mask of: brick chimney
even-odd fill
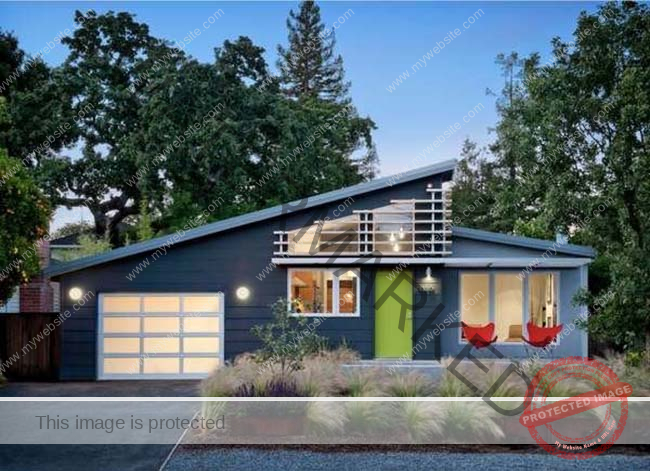
[[[41,272],[31,279],[29,283],[20,286],[20,312],[52,312],[54,308],[54,295],[53,288],[48,278],[44,277]],[[49,241],[43,239],[38,242],[37,247],[39,263],[41,270],[45,269],[49,265],[50,255],[50,248]]]

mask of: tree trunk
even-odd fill
[[[649,367],[650,367],[650,331],[646,329],[645,336],[645,345],[643,361],[644,362],[644,366]]]

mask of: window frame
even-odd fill
[[[516,275],[521,274],[521,270],[507,269],[501,270],[479,269],[475,270],[467,269],[463,269],[458,271],[458,291],[457,295],[458,303],[458,309],[460,313],[460,321],[463,321],[462,310],[463,303],[462,296],[462,279],[464,274],[483,274],[488,275],[488,322],[496,324],[496,298],[495,294],[496,284],[496,275]],[[557,306],[557,325],[562,324],[561,318],[561,272],[557,270],[549,269],[545,270],[536,270],[531,273],[525,273],[521,281],[522,285],[522,335],[526,332],[525,328],[530,318],[529,293],[529,276],[534,275],[542,275],[551,274],[553,275]],[[526,345],[524,341],[515,342],[498,339],[494,344],[501,346],[522,346]],[[458,340],[460,344],[468,344],[467,340],[462,338],[462,331],[459,321],[458,336]],[[550,345],[557,346],[560,344],[558,339]]]
[[[299,267],[287,269],[287,294],[288,306],[291,316],[296,317],[325,317],[348,318],[358,318],[361,316],[360,303],[361,279],[359,268],[349,268],[345,267],[335,268],[307,267]],[[302,313],[292,312],[292,278],[294,272],[306,272],[304,271],[325,272],[332,273],[332,313]],[[340,313],[339,295],[340,289],[340,279],[336,272],[340,271],[344,269],[346,273],[350,271],[354,272],[357,278],[356,291],[356,308],[354,313]]]

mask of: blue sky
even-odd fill
[[[380,159],[380,175],[389,175],[413,166],[423,165],[458,156],[463,139],[467,136],[486,146],[492,138],[488,130],[496,123],[494,97],[486,96],[486,88],[499,90],[504,82],[494,61],[497,53],[515,51],[524,55],[539,51],[543,60],[549,57],[551,39],[555,36],[570,40],[579,13],[583,10],[595,11],[597,3],[576,2],[321,2],[323,20],[329,28],[348,10],[348,18],[335,29],[338,52],[343,56],[347,77],[352,83],[352,98],[360,113],[372,117],[378,126],[375,136]],[[0,27],[15,32],[26,52],[35,54],[66,29],[73,30],[73,10],[130,11],[150,26],[153,35],[179,41],[197,27],[202,33],[187,45],[186,52],[203,61],[212,61],[213,50],[225,40],[244,35],[266,49],[267,62],[274,67],[276,59],[276,45],[287,41],[285,23],[289,9],[298,7],[296,2],[79,2],[41,3],[0,3]],[[461,128],[415,164],[416,157],[450,126],[460,123]],[[51,64],[59,64],[67,55],[66,49],[60,44],[43,57]],[[59,211],[55,225],[80,217],[77,212]],[[224,14],[206,29],[202,24],[220,8]],[[387,88],[406,70],[411,75],[390,92]],[[414,73],[412,65],[428,53],[427,63]],[[445,43],[445,36],[457,29],[461,33]],[[478,105],[482,108],[471,119],[467,113]],[[444,44],[444,48],[431,52],[436,43]],[[467,19],[474,16],[472,25]]]

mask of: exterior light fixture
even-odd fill
[[[391,241],[389,242],[395,242],[396,239],[394,233],[391,232],[389,240]]]
[[[428,183],[427,185],[427,189],[428,187],[429,189],[433,187],[434,186],[430,183]]]
[[[241,300],[245,300],[249,298],[250,296],[250,291],[247,287],[243,286],[239,286],[241,287],[237,288],[236,293],[237,298]]]
[[[399,252],[400,248],[399,249],[399,244],[395,243],[393,246],[394,253],[395,252]]]
[[[402,239],[403,239],[405,234],[404,235],[404,230],[402,226],[400,226],[399,234],[399,238]]]
[[[430,267],[427,267],[426,272],[426,278],[427,280],[431,280],[432,276],[432,272]]]
[[[69,290],[68,294],[71,300],[76,301],[80,300],[82,298],[83,294],[82,289],[78,287],[74,287]]]

